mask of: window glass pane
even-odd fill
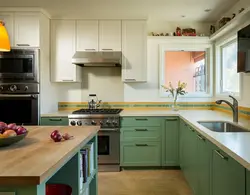
[[[176,87],[179,80],[183,82],[187,83],[186,91],[189,93],[206,92],[206,59],[206,52],[202,51],[167,51],[165,54],[165,85],[167,85],[168,87],[169,82],[173,83],[173,86]]]
[[[222,84],[223,82],[222,88],[222,92],[228,92],[239,93],[239,75],[237,72],[237,42],[235,42],[222,48]]]

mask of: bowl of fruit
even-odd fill
[[[22,126],[18,126],[14,123],[9,124],[7,125],[6,123],[2,122],[0,122],[0,147],[7,146],[11,145],[22,140],[23,139],[27,136],[28,132],[26,128]]]

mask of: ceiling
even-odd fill
[[[0,0],[0,6],[20,7],[18,6],[27,7],[40,7],[44,9],[54,18],[72,18],[76,19],[85,18],[91,18],[95,19],[99,18],[106,19],[112,19],[117,18],[121,19],[126,18],[143,18],[172,21],[200,21],[213,22],[218,20],[220,16],[221,16],[239,1],[237,0],[168,0]],[[212,10],[208,13],[203,10],[210,9]],[[185,14],[185,18],[181,16]]]

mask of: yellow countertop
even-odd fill
[[[97,133],[100,127],[96,126],[75,127],[69,126],[60,127],[58,126],[54,127],[44,126],[33,126],[27,128],[29,132],[25,139],[11,146],[5,147],[0,148],[0,181],[1,185],[37,185],[41,184],[44,180],[53,174],[61,167],[80,150],[80,148],[89,142]],[[62,133],[68,133],[74,137],[73,139],[59,142],[55,142],[49,138],[51,133],[54,129],[58,129]]]

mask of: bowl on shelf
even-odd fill
[[[18,142],[22,140],[27,136],[28,132],[25,133],[20,135],[19,135],[11,137],[4,138],[0,138],[0,147],[8,146]]]

